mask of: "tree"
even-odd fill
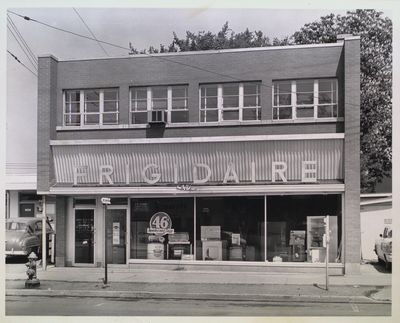
[[[361,133],[361,188],[363,192],[373,192],[376,184],[386,177],[391,175],[392,145],[392,105],[391,101],[392,95],[392,22],[380,12],[373,10],[358,10],[349,12],[344,16],[330,14],[317,21],[305,25],[291,37],[294,44],[300,44],[336,42],[336,35],[341,34],[351,34],[360,36],[361,99],[360,105],[361,111],[360,121]]]
[[[380,182],[383,178],[391,175],[392,143],[392,105],[391,101],[392,95],[392,22],[380,12],[373,10],[357,10],[347,12],[345,16],[331,14],[323,17],[316,21],[306,24],[291,36],[282,39],[274,38],[272,44],[262,31],[256,31],[252,32],[247,29],[237,34],[229,28],[228,21],[223,25],[221,30],[217,33],[201,31],[196,34],[187,30],[185,39],[180,39],[174,32],[172,43],[168,46],[160,45],[160,50],[150,47],[149,53],[219,49],[253,47],[282,46],[297,44],[328,43],[335,42],[338,34],[351,34],[360,36],[361,72],[361,120],[360,124],[361,130],[361,188],[363,192],[373,192],[376,184]],[[133,54],[138,54],[137,50],[130,45]],[[146,53],[146,49],[140,53]]]

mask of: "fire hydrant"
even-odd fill
[[[28,258],[29,261],[25,264],[28,268],[26,272],[28,276],[28,278],[25,282],[25,288],[34,288],[40,286],[40,282],[38,278],[37,280],[36,266],[37,268],[36,261],[38,258],[34,252],[31,252]]]

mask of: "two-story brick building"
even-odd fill
[[[329,215],[330,245],[328,257],[332,273],[358,272],[360,260],[359,155],[360,73],[359,38],[343,34],[337,43],[212,51],[172,53],[115,58],[69,60],[63,61],[49,55],[39,57],[38,122],[38,194],[47,195],[46,203],[55,205],[56,239],[56,266],[102,266],[104,262],[104,222],[107,228],[108,263],[148,267],[185,265],[189,268],[235,267],[239,269],[293,271],[321,271],[327,256],[323,239],[325,215]],[[101,197],[111,197],[111,205],[103,208]]]

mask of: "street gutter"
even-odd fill
[[[6,289],[6,296],[33,297],[66,297],[113,298],[136,299],[150,299],[203,300],[243,301],[281,302],[321,303],[342,303],[365,304],[391,304],[391,300],[376,300],[363,296],[333,296],[297,295],[286,295],[264,294],[257,295],[255,294],[197,293],[182,293],[158,292],[128,291],[107,291],[103,290],[99,291],[81,290],[46,290],[24,289]]]

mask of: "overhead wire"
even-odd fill
[[[19,37],[23,43],[33,59],[37,64],[38,62],[37,57],[34,53],[31,48],[25,40],[24,38],[18,29],[16,25],[9,14],[7,14],[7,17],[8,21],[16,32]]]
[[[15,34],[13,30],[11,29],[9,25],[7,25],[8,30],[9,30],[12,35],[23,52],[28,59],[31,64],[34,68],[36,71],[38,68],[36,64],[31,57],[27,52],[27,51]]]
[[[99,46],[108,57],[110,56],[101,43],[97,38],[89,27],[84,20],[77,10],[78,9],[73,8],[73,9],[78,16],[82,22],[86,27],[90,33],[97,42]]]
[[[64,29],[50,25],[44,22],[39,21],[33,18],[19,14],[10,10],[6,10],[10,13],[20,17],[25,20],[35,22],[50,28],[70,34],[83,38],[105,44],[114,47],[121,49],[128,50],[132,50],[130,48],[104,41],[77,33]],[[242,82],[244,80],[234,76],[226,74],[213,71],[199,66],[176,61],[165,57],[153,55],[154,54],[143,53],[143,55],[160,60],[161,61],[165,61],[188,67],[209,73],[227,78],[229,78],[233,80]],[[273,86],[265,84],[266,83],[261,82],[260,85],[266,88],[273,89]],[[347,103],[347,105],[352,106],[358,107],[360,106],[351,103]],[[296,92],[292,91],[287,93],[296,94]],[[316,95],[312,97],[319,99]]]
[[[12,53],[11,51],[7,50],[8,53],[19,63],[24,67],[30,72],[37,77],[38,75],[35,73],[23,63],[19,60],[17,56]]]

